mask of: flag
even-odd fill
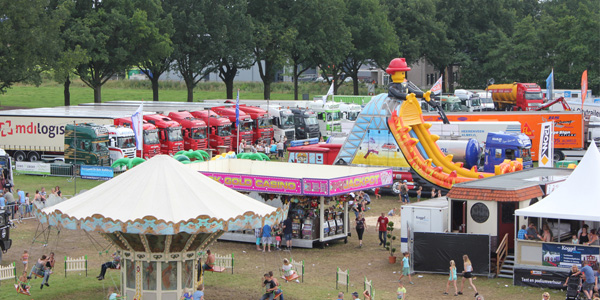
[[[334,80],[332,80],[332,83],[326,95],[324,96],[323,97],[323,102],[326,102],[329,95],[333,96],[334,94]]]
[[[442,89],[442,80],[443,76],[440,76],[440,77],[436,83],[431,87],[430,91],[435,95],[437,95],[441,93]]]
[[[134,113],[131,118],[132,124],[132,128],[134,132],[136,144],[136,150],[143,150],[143,102],[142,102],[138,109]]]
[[[587,78],[587,70],[585,70],[582,75],[581,84],[581,92],[582,104],[581,109],[583,113],[583,107],[587,94],[587,89],[588,85]]]
[[[239,128],[239,89],[237,90],[236,107],[236,128]]]
[[[550,74],[546,80],[547,96],[548,100],[553,100],[554,79],[553,72],[553,68]]]
[[[550,121],[541,124],[541,132],[539,148],[538,161],[538,167],[553,167],[553,154],[554,132],[553,128],[554,122]]]

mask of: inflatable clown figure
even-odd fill
[[[430,100],[430,90],[424,93],[418,89],[416,90],[411,87],[406,80],[406,72],[412,70],[407,65],[405,58],[394,58],[390,63],[385,72],[391,75],[392,83],[390,83],[388,95],[393,98],[400,100],[407,100],[417,98],[422,98],[429,102]]]

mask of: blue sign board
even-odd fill
[[[571,98],[571,91],[564,91],[564,97],[567,98]]]
[[[588,261],[592,267],[598,264],[600,249],[596,247],[589,247],[580,245],[558,244],[543,243],[542,246],[542,255],[543,259],[542,264],[544,266],[548,266],[570,268],[573,264],[581,267],[583,261]]]
[[[114,177],[113,167],[99,166],[94,166],[82,165],[80,169],[80,174],[82,179],[107,180],[108,180]]]

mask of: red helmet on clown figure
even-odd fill
[[[394,58],[390,63],[385,72],[391,75],[397,71],[410,71],[411,69],[407,64],[405,58]]]

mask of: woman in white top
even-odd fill
[[[463,278],[461,282],[461,288],[458,294],[461,295],[463,294],[463,291],[465,279],[468,279],[471,286],[475,292],[475,298],[479,295],[475,286],[473,283],[472,279],[473,275],[472,276],[473,269],[472,264],[470,260],[467,255],[463,255],[464,266],[464,270],[462,271],[463,275]]]

